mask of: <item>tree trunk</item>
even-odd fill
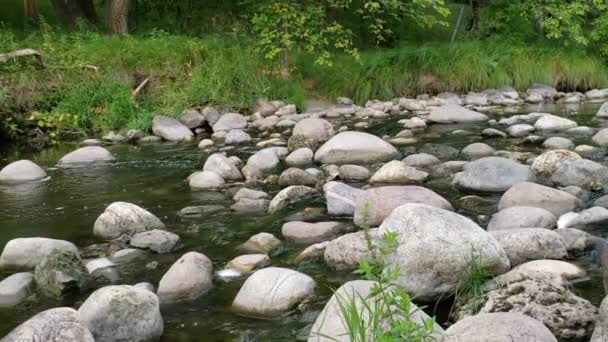
[[[283,48],[280,53],[279,57],[280,69],[280,74],[282,78],[283,79],[290,79],[289,52],[287,48]]]
[[[471,5],[472,15],[469,23],[467,29],[470,31],[475,31],[479,28],[480,24],[481,1],[479,0],[471,0]]]
[[[76,0],[79,7],[82,13],[89,23],[93,25],[97,25],[99,21],[98,18],[95,6],[93,2],[93,0]]]
[[[27,20],[31,21],[38,24],[39,16],[37,4],[37,0],[24,0],[24,12]]]
[[[53,5],[57,14],[61,20],[67,28],[72,28],[75,26],[76,20],[80,13],[80,11],[78,7],[73,0],[52,0]]]
[[[107,0],[111,2],[110,3],[108,9],[108,25],[112,33],[119,34],[128,34],[128,16],[129,0]]]

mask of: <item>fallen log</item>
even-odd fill
[[[39,51],[32,49],[21,49],[19,50],[18,50],[7,53],[0,54],[0,63],[4,63],[21,57],[28,57],[32,56],[35,57],[42,67],[46,67],[46,66],[43,61],[41,53]]]

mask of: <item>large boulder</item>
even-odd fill
[[[578,213],[568,213],[561,216],[559,222],[561,223],[560,228],[573,228],[586,229],[595,226],[601,226],[608,222],[608,209],[603,207],[595,206],[584,210]]]
[[[225,180],[218,174],[212,171],[197,171],[189,176],[187,180],[191,189],[195,190],[199,190],[216,189],[220,187],[225,184]]]
[[[354,222],[357,226],[361,227],[367,224],[371,227],[379,226],[387,216],[396,208],[407,203],[421,203],[437,207],[448,210],[453,210],[452,205],[445,199],[431,190],[420,186],[385,186],[366,190],[362,195],[356,197],[354,217]]]
[[[98,146],[86,146],[69,153],[61,158],[58,162],[58,166],[78,166],[94,164],[101,163],[106,163],[114,161],[115,159],[111,153],[106,149],[102,147]]]
[[[346,234],[336,239],[330,241],[325,247],[323,255],[325,263],[331,268],[338,270],[354,270],[358,265],[360,260],[373,256],[369,248],[369,242],[377,236],[378,228],[373,229],[369,229],[366,237],[366,232],[364,231]]]
[[[347,306],[354,309],[361,314],[361,319],[367,323],[371,319],[371,309],[383,304],[378,294],[372,295],[372,289],[376,283],[372,281],[360,280],[355,280],[346,283],[336,290],[315,321],[308,338],[308,342],[350,342],[347,320],[342,309],[343,307]],[[437,340],[441,341],[444,333],[443,329],[437,324],[433,322],[433,318],[430,317],[415,305],[411,302],[409,319],[414,323],[421,326],[432,324],[433,328],[432,334]],[[371,338],[372,331],[367,331],[367,338]]]
[[[54,250],[43,258],[41,262],[35,267],[34,278],[38,292],[48,297],[56,299],[61,299],[65,294],[77,293],[86,288],[90,280],[88,271],[83,264],[78,254],[69,250]]]
[[[242,179],[241,173],[232,160],[220,153],[216,153],[208,157],[203,167],[203,171],[209,171],[214,172],[220,176],[225,180],[237,181]]]
[[[11,163],[0,170],[0,183],[7,183],[11,184],[20,183],[34,182],[42,180],[47,178],[47,174],[41,167],[34,163],[28,160],[21,160]]]
[[[448,104],[433,109],[427,119],[436,123],[441,123],[445,124],[450,123],[466,123],[487,121],[488,117],[484,114],[470,110],[458,105],[454,104]]]
[[[594,330],[590,342],[603,342],[608,341],[608,297],[605,297],[602,301],[599,310],[599,315],[596,321]],[[608,105],[606,110],[607,112],[606,116],[608,117]]]
[[[158,340],[163,333],[164,325],[160,311],[158,297],[152,292],[137,286],[117,285],[103,287],[92,293],[80,307],[78,311],[82,320],[94,336],[96,342],[108,342],[121,341],[144,342]]]
[[[379,236],[392,232],[397,233],[398,246],[395,252],[387,257],[388,264],[399,268],[401,275],[395,283],[406,288],[413,297],[422,300],[434,300],[455,289],[464,275],[468,272],[473,262],[478,262],[482,268],[493,274],[501,274],[509,270],[509,261],[505,252],[496,239],[468,218],[447,210],[423,204],[409,203],[396,208],[383,222],[378,231]]]
[[[553,115],[547,114],[538,119],[535,123],[534,126],[536,130],[545,131],[557,131],[566,130],[572,128],[577,127],[577,123],[575,121],[557,116]]]
[[[325,195],[328,214],[332,216],[352,216],[355,212],[356,202],[358,197],[364,195],[365,191],[339,182],[328,182],[323,187]]]
[[[94,233],[97,237],[105,240],[109,240],[117,238],[124,234],[131,236],[139,232],[157,229],[164,229],[165,225],[154,215],[148,211],[134,204],[123,202],[114,202],[108,206],[105,210],[96,220],[94,224]]]
[[[190,109],[184,111],[178,118],[179,122],[186,126],[188,128],[192,130],[203,126],[206,121],[204,115],[197,110]]]
[[[556,184],[560,186],[576,186],[590,190],[601,190],[608,182],[608,167],[586,159],[578,159],[561,163],[557,169],[552,175],[551,180]]]
[[[572,211],[581,205],[580,201],[574,196],[566,192],[534,183],[526,182],[514,184],[501,198],[498,205],[498,209],[501,210],[511,207],[518,206],[526,206],[542,208],[547,210],[557,216]]]
[[[604,102],[596,114],[597,117],[602,118],[608,118],[608,102]]]
[[[190,252],[185,254],[173,264],[160,280],[157,291],[160,302],[173,302],[194,299],[204,294],[210,290],[212,286],[212,263],[209,258],[200,253],[194,252]]]
[[[194,135],[190,128],[189,128],[176,119],[172,118],[162,115],[158,115],[153,118],[152,123],[152,130],[154,135],[162,137],[165,140],[173,142],[182,141],[188,141],[192,140]]]
[[[599,146],[603,147],[607,147],[608,145],[608,128],[603,128],[605,129],[602,129],[592,137],[592,142]]]
[[[394,160],[385,164],[371,177],[370,182],[375,183],[383,183],[388,184],[390,183],[403,184],[421,182],[425,180],[429,175],[427,172],[421,171],[407,165],[401,161]]]
[[[32,293],[34,280],[32,272],[21,272],[10,275],[0,282],[0,308],[4,308],[16,306],[20,303]]]
[[[270,267],[255,271],[245,282],[237,294],[231,306],[237,313],[248,316],[264,318],[274,318],[284,314],[293,309],[304,300],[313,296],[317,286],[316,282],[310,277],[302,273],[284,268]]]
[[[315,161],[324,164],[370,164],[376,162],[382,162],[390,160],[399,155],[399,152],[392,145],[378,137],[370,134],[361,132],[347,131],[336,135],[320,147],[315,154]]]
[[[247,127],[247,119],[243,115],[236,113],[226,113],[221,115],[217,121],[212,127],[214,132],[225,131],[229,131],[233,129],[243,129]]]
[[[39,313],[18,326],[2,339],[2,342],[41,342],[45,341],[78,342],[94,342],[96,341],[81,319],[78,311],[67,307],[60,307],[47,310]]]
[[[326,120],[318,118],[306,118],[306,119],[299,121],[294,127],[292,131],[292,135],[300,135],[305,137],[315,143],[322,143],[328,140],[334,136],[335,132],[332,124]]]
[[[291,186],[280,191],[271,201],[268,208],[268,212],[271,214],[286,208],[289,204],[297,202],[306,198],[317,194],[317,191],[315,189],[305,186]]]
[[[517,312],[498,313],[486,313],[473,316],[464,319],[451,326],[446,331],[446,337],[443,342],[548,342],[557,342],[557,340],[549,330],[539,321],[535,319]]]
[[[68,241],[45,238],[37,237],[31,238],[19,238],[11,240],[6,244],[0,258],[0,270],[5,270],[15,271],[20,270],[27,271],[32,270],[50,253],[54,250],[69,251],[74,253],[78,253],[78,249],[75,245]]]
[[[550,175],[554,173],[559,167],[563,163],[568,161],[572,161],[576,160],[581,159],[581,156],[574,152],[567,150],[563,150],[560,149],[548,151],[535,158],[531,168],[534,173],[540,175]]]
[[[476,160],[465,165],[463,172],[456,174],[453,182],[460,187],[469,190],[489,192],[500,192],[505,191],[516,183],[529,181],[534,182],[536,178],[529,167],[520,164],[510,159],[495,157],[487,157]]]
[[[560,235],[553,231],[545,228],[512,228],[514,229],[499,230],[491,232],[492,236],[498,241],[506,253],[512,267],[522,264],[528,261],[543,259],[561,259],[567,256],[567,250]]]
[[[542,208],[522,206],[515,206],[504,209],[493,215],[486,230],[491,231],[506,229],[535,227],[542,228],[555,228],[557,221],[557,217],[547,210]]]

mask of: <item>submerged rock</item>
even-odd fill
[[[179,235],[164,230],[156,229],[137,233],[132,237],[130,242],[131,246],[138,248],[147,249],[160,254],[169,253],[175,248],[179,241]]]
[[[208,157],[203,167],[203,171],[210,171],[215,173],[222,177],[225,180],[230,180],[235,181],[243,179],[241,173],[232,161],[224,155],[220,153],[216,153]]]
[[[45,238],[37,237],[32,238],[19,238],[11,240],[6,244],[0,258],[0,270],[17,271],[27,271],[32,270],[50,253],[55,250],[68,251],[78,254],[78,250],[76,246],[68,241]]]
[[[64,295],[73,292],[78,292],[86,288],[90,280],[88,272],[77,253],[67,250],[53,250],[35,267],[34,278],[36,285],[38,291],[48,297],[59,299]]]
[[[449,123],[463,123],[478,122],[487,121],[488,117],[484,114],[470,110],[455,104],[449,104],[433,109],[428,117],[429,120],[433,122],[446,124]]]
[[[41,167],[34,163],[28,160],[19,160],[11,163],[0,170],[0,183],[16,184],[19,183],[35,182],[47,178],[47,174]]]
[[[271,201],[268,208],[268,212],[272,214],[286,208],[289,204],[294,203],[303,199],[317,194],[316,190],[312,188],[304,186],[291,186],[280,191]]]
[[[453,182],[461,188],[477,191],[496,192],[505,191],[515,184],[520,182],[535,181],[536,179],[530,168],[526,166],[509,159],[497,157],[487,157],[465,164],[463,172],[456,174]]]
[[[213,268],[212,263],[208,257],[200,253],[194,252],[190,252],[185,254],[173,264],[160,280],[158,287],[158,297],[161,302],[172,302],[195,299],[209,291],[212,286]]]
[[[62,157],[58,162],[58,166],[80,166],[101,163],[106,163],[114,161],[115,159],[111,153],[106,149],[102,147],[98,146],[86,146],[78,149]]]
[[[75,342],[96,342],[91,333],[83,322],[78,312],[71,308],[64,307],[50,309],[39,313],[17,327],[1,340],[4,342],[48,341]]]
[[[97,219],[94,224],[94,233],[97,237],[105,240],[109,240],[117,238],[124,234],[131,236],[140,232],[156,229],[164,229],[165,225],[154,215],[148,211],[134,204],[123,202],[114,202],[108,206],[105,210]]]
[[[270,258],[265,254],[244,254],[246,255],[241,255],[233,259],[226,264],[226,269],[234,269],[242,273],[247,273],[251,272],[256,269],[264,267],[270,263]]]
[[[253,236],[240,246],[240,249],[252,253],[257,253],[268,254],[274,249],[281,245],[281,241],[277,239],[274,235],[269,233],[263,232],[257,234]]]

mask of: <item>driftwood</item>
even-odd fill
[[[134,97],[135,98],[146,85],[149,82],[150,78],[149,76],[142,81],[132,93],[132,97]]]
[[[43,61],[41,53],[39,51],[32,49],[21,49],[12,52],[0,54],[0,63],[4,63],[10,60],[16,59],[22,57],[28,57],[32,56],[36,58],[42,67],[46,67],[46,66]]]

